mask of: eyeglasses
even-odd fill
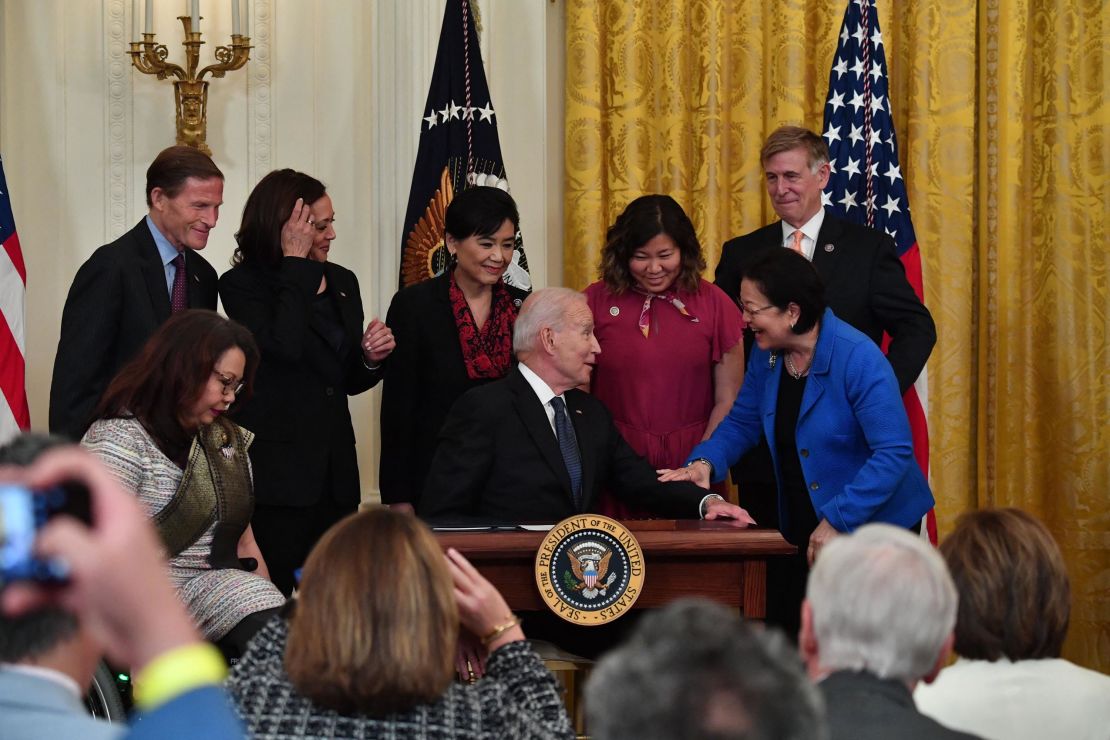
[[[213,370],[213,374],[217,376],[221,384],[224,394],[229,392],[234,396],[238,396],[243,389],[245,384],[240,380],[226,376],[217,370]]]
[[[764,311],[774,307],[773,305],[769,305],[758,308],[750,308],[745,305],[741,305],[740,309],[742,314],[747,321]]]

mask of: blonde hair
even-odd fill
[[[450,684],[459,623],[452,582],[442,550],[426,526],[415,518],[382,507],[349,516],[331,528],[311,552],[305,566],[295,612],[290,623],[284,666],[298,692],[323,707],[341,712],[379,715],[403,710],[439,699]]]

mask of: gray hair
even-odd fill
[[[943,645],[955,626],[958,598],[954,583],[939,553],[919,537],[903,529],[885,524],[868,524],[852,534],[838,537],[823,548],[809,577],[807,590],[821,667],[833,670],[864,670],[883,678],[914,682],[925,676],[935,665]]]
[[[703,600],[685,598],[643,618],[628,642],[603,656],[586,683],[587,721],[593,737],[603,740],[630,738],[637,740],[820,740],[827,738],[822,698],[804,674],[798,654],[780,632],[745,622],[725,607]]]
[[[513,347],[518,360],[523,355],[534,351],[540,331],[545,328],[560,330],[565,327],[565,318],[572,303],[586,300],[582,293],[563,287],[550,287],[535,291],[525,300],[514,325],[513,336]]]

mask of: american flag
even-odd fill
[[[0,255],[0,391],[2,395],[0,402],[0,445],[31,425],[25,386],[25,331],[24,327],[26,270],[15,226],[12,209],[2,165],[0,160],[0,241],[3,245]]]
[[[829,145],[832,173],[823,195],[823,204],[839,217],[885,231],[893,238],[911,284],[919,297],[924,300],[922,275],[918,243],[911,220],[905,183],[901,170],[889,96],[888,76],[882,35],[875,0],[851,0],[846,10],[829,77],[829,91],[824,112],[823,135]],[[903,396],[912,431],[916,459],[923,472],[928,476],[927,370],[923,370],[915,385]],[[931,541],[936,542],[935,514],[930,510],[926,523],[926,530]],[[887,336],[884,340],[884,351],[889,341]]]

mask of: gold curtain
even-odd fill
[[[926,301],[938,325],[938,342],[929,362],[931,473],[942,537],[963,509],[1018,505],[1045,520],[1063,549],[1073,582],[1072,622],[1065,657],[1110,673],[1110,246],[1106,227],[1110,220],[1110,103],[1107,92],[1110,51],[1110,5],[1102,0],[881,0],[878,6],[890,76],[891,102],[923,262]],[[847,0],[566,0],[566,68],[565,283],[579,289],[595,279],[605,229],[631,198],[647,192],[669,192],[687,209],[697,228],[712,272],[723,240],[775,220],[761,178],[757,152],[765,135],[782,123],[799,123],[820,131],[829,70]]]

